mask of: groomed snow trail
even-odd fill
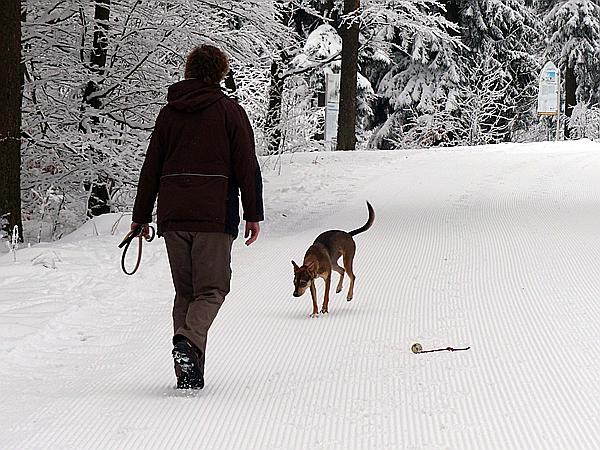
[[[232,291],[216,320],[208,342],[206,388],[194,393],[175,391],[170,354],[170,311],[173,292],[162,239],[145,246],[142,268],[133,278],[120,274],[118,243],[128,224],[125,216],[116,235],[109,233],[116,216],[96,221],[60,242],[19,250],[14,264],[11,255],[0,256],[0,411],[0,449],[172,448],[227,449],[595,449],[600,441],[600,280],[600,144],[583,141],[433,151],[302,154],[283,161],[281,177],[266,169],[265,195],[269,220],[258,243],[246,249],[239,238],[234,247]],[[292,298],[292,259],[300,262],[307,247],[320,232],[330,228],[351,230],[365,223],[367,199],[377,211],[374,228],[357,237],[355,300],[345,302],[347,279],[343,291],[332,298],[329,314],[310,320],[310,297]],[[427,348],[472,346],[469,351],[413,355],[409,348],[415,341]]]

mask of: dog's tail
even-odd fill
[[[368,215],[368,219],[364,226],[349,232],[350,235],[353,236],[368,230],[372,225],[374,221],[375,215],[374,209],[373,208],[371,204],[367,201]]]

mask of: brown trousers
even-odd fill
[[[233,237],[227,233],[209,232],[193,232],[165,231],[164,236],[176,295],[174,300],[173,313],[174,336],[180,335],[187,337],[204,355],[206,348],[207,334],[224,300],[230,289],[231,271],[231,252]]]

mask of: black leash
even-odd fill
[[[147,242],[151,242],[154,238],[156,233],[154,228],[149,225],[150,235],[148,236],[143,236],[143,225],[138,225],[128,233],[119,245],[118,247],[123,249],[121,261],[121,267],[123,271],[126,275],[132,275],[136,272],[139,267],[141,261],[142,253],[142,237]],[[138,252],[136,264],[131,272],[128,272],[125,266],[125,261],[127,252],[132,241],[136,236],[139,240],[138,245]]]

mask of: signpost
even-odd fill
[[[537,111],[539,115],[546,116],[556,116],[556,140],[559,140],[560,128],[560,75],[559,70],[553,63],[549,61],[545,65],[540,73]]]
[[[332,142],[337,138],[337,132],[339,108],[340,86],[340,75],[327,70],[325,72],[325,82],[326,86],[325,99],[325,141]]]

